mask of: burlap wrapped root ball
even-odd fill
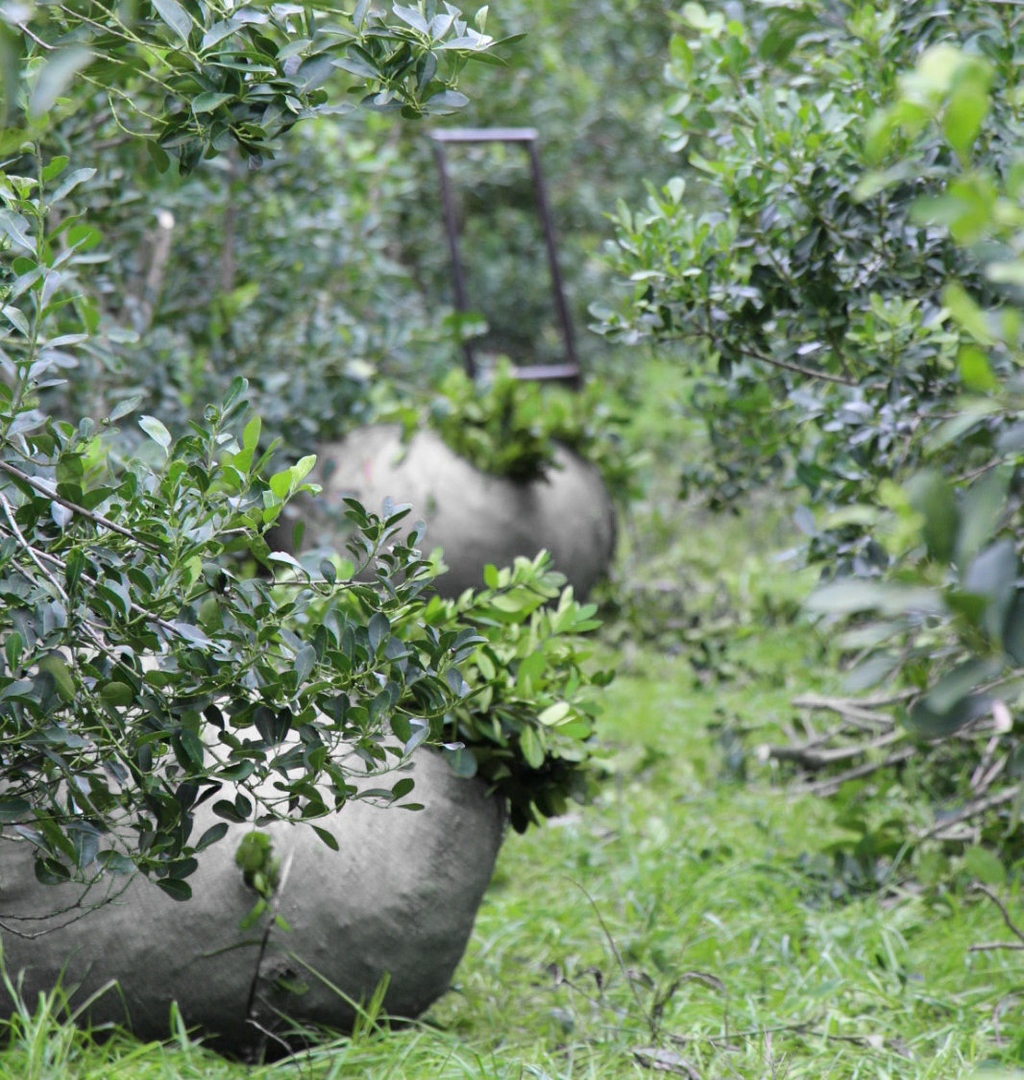
[[[190,878],[194,898],[178,903],[141,877],[107,903],[76,919],[80,886],[39,884],[28,843],[8,843],[0,847],[0,907],[4,962],[9,976],[21,979],[22,997],[30,1006],[60,980],[74,1009],[114,979],[119,985],[100,994],[84,1013],[83,1021],[126,1025],[143,1039],[167,1038],[173,1000],[185,1023],[210,1038],[217,1048],[243,1055],[266,1043],[266,1031],[287,1032],[290,1020],[349,1031],[357,1014],[347,1000],[368,1001],[385,975],[390,978],[383,1010],[396,1017],[415,1017],[446,991],[466,945],[501,843],[505,819],[503,803],[489,796],[482,781],[458,778],[438,754],[422,751],[414,757],[415,799],[426,807],[414,812],[356,801],[319,823],[337,839],[340,851],[332,851],[307,826],[279,823],[266,826],[278,864],[279,883],[271,904],[290,927],[285,931],[264,917],[248,930],[239,926],[260,897],[245,882],[234,855],[249,826],[230,825],[228,836],[201,854],[199,870]],[[197,815],[195,837],[218,820],[204,806]],[[5,1000],[0,1011],[9,1016],[14,1004]]]
[[[343,550],[346,530],[344,497],[356,497],[368,510],[379,513],[386,498],[413,506],[409,521],[423,521],[427,527],[421,545],[425,551],[441,546],[449,570],[435,582],[440,594],[454,598],[467,588],[481,588],[484,565],[511,566],[516,556],[534,557],[541,548],[551,552],[554,568],[565,575],[579,597],[583,597],[606,572],[614,552],[616,523],[614,506],[597,469],[563,446],[556,449],[555,464],[541,480],[523,481],[484,473],[453,452],[433,431],[421,430],[405,443],[399,424],[378,424],[357,429],[341,441],[322,444],[317,451],[317,466],[309,478],[324,486],[318,498],[298,500],[289,507],[276,541],[287,548],[294,523],[300,517],[305,525],[302,548],[325,546]]]

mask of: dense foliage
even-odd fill
[[[599,707],[596,691],[610,683],[611,673],[587,671],[591,652],[580,636],[597,628],[596,604],[579,605],[561,575],[550,570],[546,553],[533,561],[520,557],[512,568],[485,568],[486,591],[464,594],[456,601],[432,600],[425,611],[426,622],[446,625],[456,619],[483,639],[461,669],[471,691],[446,716],[443,738],[461,748],[447,751],[461,774],[481,776],[506,799],[513,828],[522,833],[530,825],[565,812],[569,797],[583,802],[591,787],[590,741]]]
[[[960,4],[954,17],[945,5],[808,4],[778,8],[753,5],[744,23],[687,3],[665,73],[671,92],[665,111],[665,142],[677,159],[681,175],[652,193],[645,209],[618,208],[616,266],[636,284],[622,310],[604,309],[606,332],[619,338],[685,341],[704,374],[694,403],[708,428],[715,459],[685,474],[719,505],[779,472],[800,484],[817,504],[830,507],[856,503],[878,477],[914,467],[926,437],[961,388],[956,359],[961,335],[942,300],[943,283],[954,277],[983,300],[994,293],[974,258],[945,233],[911,216],[918,197],[940,190],[957,153],[938,129],[875,191],[857,185],[865,170],[864,144],[881,104],[896,92],[896,79],[931,42],[963,37],[988,55],[999,87],[1012,86],[1015,25],[1010,8],[984,4]],[[954,144],[979,134],[979,147],[1000,171],[1008,166],[1019,140],[1020,112],[1014,94],[1005,93],[975,119],[966,113]],[[855,526],[816,538],[820,554],[838,557],[843,568],[879,554]]]
[[[616,266],[633,281],[626,304],[603,312],[605,332],[630,340],[686,340],[696,372],[694,403],[707,426],[714,455],[684,480],[705,485],[719,507],[769,478],[781,477],[805,496],[797,518],[829,584],[811,599],[818,613],[859,616],[842,640],[853,660],[852,690],[886,684],[903,704],[899,719],[921,740],[957,737],[952,746],[930,743],[924,756],[936,763],[931,788],[945,799],[955,791],[980,812],[1015,799],[1020,753],[1014,713],[1020,702],[1024,611],[1019,592],[1019,438],[1021,115],[1015,60],[1020,15],[1009,5],[844,4],[752,5],[742,21],[688,3],[671,50],[666,135],[686,174],[651,192],[646,209],[618,208]],[[989,837],[1006,846],[1014,831],[999,825]]]
[[[5,325],[0,342],[0,714],[4,735],[2,818],[7,839],[34,845],[38,877],[47,882],[142,870],[176,898],[187,898],[198,851],[223,836],[226,825],[192,836],[193,809],[207,799],[226,821],[313,820],[360,796],[403,801],[413,780],[367,786],[425,741],[442,743],[455,725],[445,717],[463,700],[462,728],[472,728],[473,693],[504,703],[531,768],[572,760],[556,777],[514,802],[520,827],[575,788],[587,736],[573,634],[590,620],[567,596],[557,624],[530,631],[541,661],[531,666],[541,704],[531,711],[527,691],[504,686],[521,661],[519,624],[558,590],[542,563],[523,567],[475,601],[474,620],[500,629],[484,636],[455,609],[426,603],[430,572],[396,511],[382,519],[353,504],[353,564],[345,574],[329,559],[310,569],[270,547],[266,536],[288,499],[306,490],[312,455],[280,468],[271,463],[277,444],[247,407],[247,384],[230,349],[190,355],[190,340],[233,336],[236,350],[263,331],[244,316],[255,297],[243,287],[221,290],[218,324],[151,339],[175,213],[187,217],[190,187],[153,179],[174,160],[182,174],[219,155],[258,166],[297,120],[337,111],[336,96],[356,92],[367,106],[413,116],[446,112],[465,103],[453,81],[467,60],[486,57],[493,41],[449,5],[396,6],[386,18],[361,1],[352,16],[314,7],[234,8],[158,0],[131,16],[99,5],[3,9],[4,90],[0,142],[8,156],[0,178],[0,298]],[[145,289],[126,287],[147,260],[131,249],[147,183],[159,194]],[[185,407],[163,421],[151,413],[125,424],[153,388],[162,401],[184,388]],[[485,645],[504,657],[500,677],[493,666],[470,687],[457,667]],[[111,253],[92,219],[94,209],[129,248]],[[314,331],[316,309],[283,334],[292,343]],[[197,394],[220,386],[222,403],[196,410]],[[108,136],[114,164],[101,170],[92,162]],[[219,270],[228,285],[233,244],[224,242]],[[218,379],[204,371],[210,355],[225,359]],[[162,360],[177,348],[166,386]],[[138,175],[141,186],[117,190],[124,178]],[[347,364],[334,351],[322,363]]]

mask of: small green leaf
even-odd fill
[[[519,745],[525,761],[532,769],[539,769],[543,766],[545,758],[545,749],[536,731],[532,727],[527,727],[520,733]]]
[[[998,389],[1000,384],[993,372],[987,354],[975,345],[966,345],[960,350],[957,360],[961,378],[966,389],[976,393],[987,393]]]
[[[371,648],[374,654],[378,652],[382,644],[390,635],[391,627],[389,620],[382,612],[375,612],[369,621],[367,629]]]
[[[101,688],[100,695],[104,702],[112,706],[127,706],[131,704],[135,696],[132,686],[120,681],[109,681]]]
[[[167,877],[154,880],[156,886],[174,900],[179,902],[189,900],[193,895],[191,886],[186,882],[180,879]]]
[[[306,682],[316,663],[316,651],[312,645],[307,643],[298,649],[295,657],[294,666],[298,685],[300,686]]]
[[[538,722],[546,726],[555,726],[569,716],[571,709],[569,704],[563,701],[555,703],[542,711],[537,718]]]
[[[292,485],[293,491],[309,473],[315,465],[317,458],[315,454],[302,457],[291,469]]]
[[[65,701],[70,702],[74,700],[76,695],[75,685],[65,661],[58,654],[51,654],[39,660],[39,668],[50,675],[53,679],[59,694]]]
[[[190,33],[192,29],[192,22],[186,10],[175,0],[152,0],[153,5],[162,21],[180,38],[183,44],[188,45]]]
[[[412,777],[403,777],[394,784],[392,790],[392,795],[395,800],[405,797],[414,789],[414,781]]]
[[[8,665],[12,671],[16,671],[19,665],[23,647],[23,640],[21,634],[15,630],[11,630],[7,635],[4,645],[4,650]]]
[[[206,92],[198,95],[192,100],[191,105],[193,112],[197,114],[212,112],[224,104],[235,99],[235,95],[221,92]]]
[[[224,822],[219,822],[205,830],[196,845],[196,850],[201,851],[219,841],[227,834],[229,826]]]
[[[144,398],[143,394],[134,394],[120,401],[114,408],[107,419],[109,422],[113,423],[134,411],[140,405]]]
[[[34,119],[43,116],[52,109],[58,98],[64,95],[75,75],[89,64],[93,57],[92,51],[79,45],[59,50],[49,54],[34,83],[29,99],[28,112]]]
[[[322,842],[333,851],[340,851],[339,843],[334,834],[322,827],[315,825],[310,826]]]
[[[243,431],[242,443],[243,449],[248,450],[255,451],[258,445],[262,429],[262,422],[260,416],[254,416],[246,425]]]
[[[171,444],[171,436],[167,429],[161,421],[152,416],[145,415],[139,419],[139,427],[154,441],[167,452]]]
[[[60,175],[69,162],[69,158],[65,155],[57,155],[51,159],[42,172],[42,179],[44,184],[48,183]]]
[[[273,474],[268,480],[271,491],[280,499],[284,499],[290,493],[292,485],[292,469],[290,468]]]
[[[949,562],[955,549],[959,520],[959,515],[952,487],[938,470],[926,470],[914,475],[905,487],[910,504],[924,519],[922,532],[930,556],[941,562]]]
[[[11,796],[0,798],[0,823],[19,823],[32,816],[32,805],[24,798]]]

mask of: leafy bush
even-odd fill
[[[246,380],[233,376],[223,401],[171,429],[154,415],[143,415],[132,437],[117,424],[137,410],[140,394],[122,391],[92,416],[74,420],[64,381],[79,363],[116,366],[133,337],[128,296],[105,303],[103,290],[128,274],[96,275],[102,239],[86,213],[94,179],[110,202],[111,182],[72,158],[112,122],[124,134],[129,115],[154,164],[165,169],[172,153],[184,172],[224,150],[257,161],[295,121],[332,108],[321,84],[338,68],[371,106],[416,114],[447,111],[464,101],[451,84],[460,67],[492,45],[447,5],[396,6],[390,23],[360,2],[348,26],[334,9],[239,9],[161,0],[129,24],[113,11],[29,7],[0,13],[3,86],[0,144],[16,157],[0,172],[0,467],[0,714],[5,744],[0,815],[7,836],[35,846],[38,877],[47,882],[142,870],[174,898],[186,899],[199,850],[222,837],[226,824],[193,837],[193,809],[207,799],[226,821],[313,820],[360,796],[403,800],[413,781],[368,789],[360,781],[400,762],[426,737],[444,737],[444,717],[468,690],[456,667],[482,639],[449,609],[426,608],[430,569],[400,530],[401,511],[382,520],[353,504],[355,570],[369,569],[369,581],[342,578],[331,561],[311,573],[268,545],[265,535],[288,500],[304,490],[313,457],[269,473],[260,419],[244,419]],[[566,697],[575,702],[576,670],[563,664]],[[234,295],[224,318],[245,307],[245,297]],[[515,586],[530,589],[531,576],[521,570]],[[78,112],[94,122],[64,126]],[[544,685],[557,694],[559,674]]]
[[[707,485],[720,506],[779,474],[809,501],[797,517],[829,582],[811,598],[812,610],[854,618],[839,641],[852,659],[851,690],[897,680],[905,690],[892,696],[904,734],[884,728],[884,743],[920,741],[923,786],[941,798],[961,800],[948,833],[938,825],[917,835],[965,835],[953,827],[1017,798],[1021,759],[1015,712],[1020,707],[1021,651],[1019,437],[1021,166],[1022,101],[1015,89],[1016,22],[1009,9],[987,4],[885,6],[841,3],[748,9],[743,23],[690,3],[682,10],[686,33],[674,38],[667,76],[675,91],[665,116],[669,144],[689,165],[688,175],[652,191],[644,211],[619,207],[617,265],[632,281],[624,308],[603,311],[606,332],[626,339],[685,340],[702,385],[695,401],[708,425],[715,457],[689,479]],[[1011,855],[1016,831],[1011,820],[985,836]],[[697,211],[686,198],[695,180]]]
[[[1019,706],[1018,676],[1024,665],[1024,596],[1020,589],[1020,496],[1017,479],[1024,447],[1019,420],[1021,336],[1020,284],[1023,280],[1020,257],[1022,171],[1019,162],[1003,173],[1002,162],[990,160],[978,138],[996,70],[980,57],[941,44],[925,52],[915,69],[902,79],[896,100],[874,119],[871,145],[876,161],[889,151],[897,163],[864,179],[864,189],[886,188],[902,171],[913,168],[919,148],[940,133],[954,153],[944,190],[913,204],[914,219],[973,248],[991,288],[1008,287],[1007,302],[985,311],[958,280],[947,282],[942,298],[964,339],[957,358],[962,394],[924,444],[922,465],[901,486],[883,480],[875,502],[860,508],[859,517],[872,527],[894,564],[888,580],[869,584],[839,581],[820,590],[811,601],[821,612],[870,613],[850,638],[865,645],[857,677],[864,684],[902,672],[919,691],[905,720],[922,738],[947,737],[980,719],[995,717],[996,731],[1008,733],[1009,707]],[[1015,761],[1016,738],[1007,745]]]
[[[959,4],[955,15],[931,5],[806,4],[783,8],[751,5],[744,23],[687,3],[666,70],[671,92],[665,114],[666,144],[678,156],[682,175],[650,193],[647,207],[636,211],[619,204],[614,264],[632,283],[626,304],[602,309],[605,332],[622,340],[684,341],[700,381],[693,408],[707,426],[714,459],[684,470],[684,486],[705,490],[719,507],[775,475],[800,485],[816,505],[830,508],[855,503],[874,488],[877,476],[904,472],[920,459],[922,443],[961,389],[956,360],[961,337],[941,299],[942,282],[954,276],[981,298],[994,295],[973,254],[911,216],[916,199],[941,187],[943,171],[956,156],[938,133],[928,138],[914,171],[902,168],[881,191],[855,190],[863,169],[863,145],[879,103],[893,96],[897,75],[930,43],[962,34],[991,56],[1001,85],[1013,75],[1006,56],[1014,35],[1006,10],[983,4]],[[812,553],[841,569],[885,559],[861,529],[849,520],[813,535]],[[986,153],[1001,167],[1018,140],[1018,108],[1008,97],[981,118]]]
[[[138,867],[176,898],[186,898],[197,852],[221,836],[226,827],[191,836],[193,809],[228,786],[238,793],[213,804],[214,813],[233,821],[316,818],[359,796],[357,777],[385,770],[405,753],[386,727],[396,713],[440,717],[453,701],[445,673],[454,660],[449,642],[431,638],[391,652],[392,625],[421,609],[428,567],[397,534],[398,517],[360,520],[361,539],[369,555],[386,542],[373,584],[336,581],[331,574],[282,588],[266,577],[239,577],[225,558],[243,552],[270,572],[289,557],[271,551],[262,536],[289,497],[303,490],[312,458],[267,478],[257,452],[259,420],[251,420],[238,440],[229,429],[245,403],[240,379],[230,397],[176,442],[154,416],[139,421],[155,446],[151,462],[97,463],[91,426],[46,422],[5,442],[0,495],[0,581],[3,660],[0,684],[5,747],[2,822],[37,848],[37,874],[45,881]],[[319,620],[304,618],[313,602],[320,604]],[[255,789],[273,776],[273,796]]]

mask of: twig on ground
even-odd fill
[[[980,883],[974,883],[972,890],[983,894],[996,906],[1006,926],[1018,940],[1014,942],[990,942],[971,945],[968,951],[973,952],[1000,950],[1024,950],[1024,932],[1013,921],[1004,903],[986,886]]]
[[[818,748],[825,739],[821,738],[796,746],[765,745],[759,749],[759,754],[762,758],[781,761],[792,761],[808,769],[818,769],[859,757],[871,751],[889,746],[903,738],[903,732],[893,731],[862,744],[835,748]]]
[[[974,818],[985,812],[998,806],[1011,801],[1019,795],[1020,791],[1019,785],[1013,785],[994,794],[972,801],[956,812],[932,827],[917,834],[917,840],[934,839],[946,839],[945,835],[952,827]]]
[[[897,704],[911,696],[911,690],[901,693],[861,698],[848,698],[811,695],[805,695],[792,699],[792,705],[797,708],[831,711],[837,714],[853,726],[863,730],[892,730],[895,722],[890,714],[878,710],[884,707]]]
[[[970,778],[970,788],[977,798],[982,796],[1005,769],[1009,760],[1009,755],[1004,753],[1000,758],[995,756],[1002,743],[998,735],[992,737],[987,744],[981,760]]]
[[[645,1018],[652,1037],[657,1038],[658,1034],[658,1025],[656,1019],[650,1015],[644,1004],[625,964],[620,950],[596,902],[591,894],[581,882],[573,881],[577,888],[582,892],[592,909],[604,936],[609,945],[618,967],[625,978],[635,1002],[641,1014]]]
[[[821,795],[835,794],[843,784],[851,780],[860,779],[886,768],[901,764],[911,758],[918,752],[915,747],[906,746],[879,761],[867,762],[838,775],[802,787],[797,790],[802,794]]]

